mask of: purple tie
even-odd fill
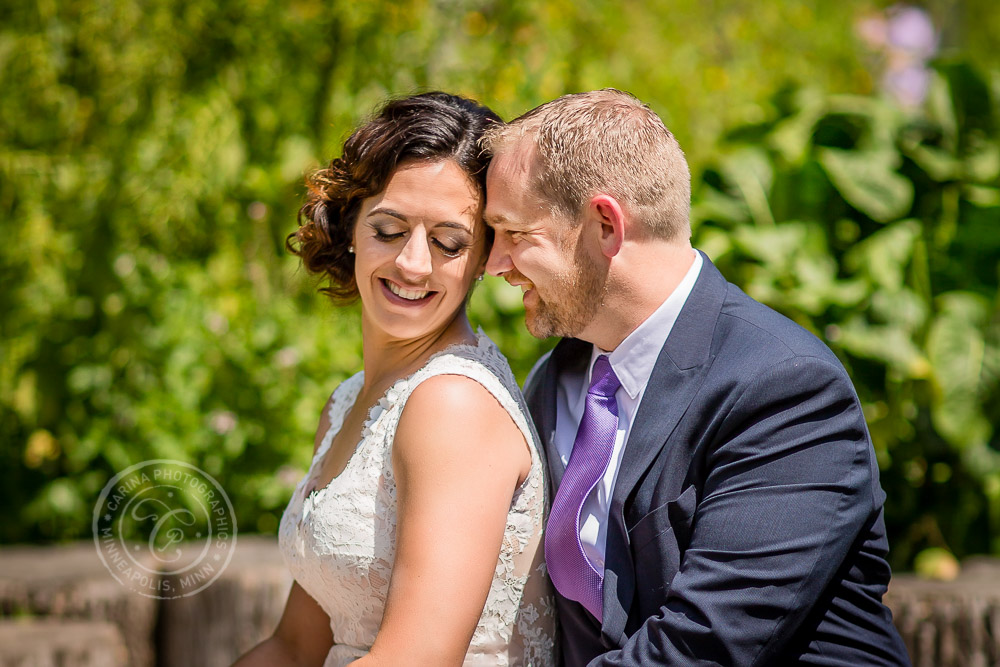
[[[557,590],[566,598],[578,601],[598,619],[602,619],[603,572],[599,572],[591,563],[584,552],[580,539],[580,516],[583,503],[604,475],[610,461],[618,426],[618,409],[615,393],[621,385],[611,366],[607,356],[601,355],[595,361],[584,410],[569,461],[551,508],[545,534],[545,555],[548,571]]]

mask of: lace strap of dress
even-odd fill
[[[329,425],[313,457],[314,461],[320,458],[328,449],[335,435],[339,431],[348,412],[356,400],[364,381],[364,372],[361,371],[341,383],[332,393],[327,413]]]

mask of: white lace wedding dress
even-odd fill
[[[509,413],[530,445],[532,462],[529,474],[512,499],[501,550],[488,597],[465,660],[465,665],[554,665],[555,612],[552,592],[545,570],[541,537],[547,498],[538,442],[522,397],[505,358],[481,331],[476,345],[454,345],[431,357],[419,371],[392,384],[378,403],[370,409],[361,440],[343,472],[322,489],[311,490],[322,459],[363,385],[363,372],[348,379],[334,391],[329,411],[330,426],[315,454],[309,471],[298,485],[280,522],[279,547],[296,581],[329,615],[335,644],[326,658],[325,667],[342,666],[365,654],[375,639],[383,614],[395,554],[396,492],[391,456],[394,433],[409,394],[423,381],[440,373],[467,376],[485,387]]]

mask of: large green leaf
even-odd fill
[[[983,368],[987,344],[983,331],[989,315],[989,304],[981,295],[952,291],[937,298],[939,310],[931,325],[927,340],[927,352],[932,366],[935,391],[932,413],[935,426],[948,441],[961,448],[987,443],[992,434],[992,426],[983,413],[981,404]]]
[[[877,222],[889,222],[907,214],[913,201],[913,187],[910,181],[896,172],[899,162],[899,154],[887,149],[856,151],[821,147],[818,151],[818,159],[839,192],[849,204]]]
[[[906,270],[914,251],[915,244],[921,233],[920,223],[915,220],[903,220],[881,229],[853,247],[845,256],[845,265],[855,272],[867,275],[879,287],[895,293],[901,289],[905,281]]]
[[[913,339],[911,332],[904,327],[894,323],[884,324],[873,324],[858,316],[853,316],[844,322],[837,330],[836,342],[841,347],[854,355],[883,363],[900,378],[909,378],[920,379],[928,377],[931,372],[931,365],[923,352]]]
[[[978,71],[966,62],[945,60],[935,63],[935,67],[944,77],[948,84],[952,106],[957,124],[962,130],[962,134],[982,132],[988,135],[995,131],[997,121],[990,88]]]
[[[755,298],[784,312],[801,311],[814,316],[822,313],[832,306],[854,307],[870,293],[865,280],[839,279],[837,264],[830,254],[823,229],[815,223],[786,222],[772,227],[740,227],[731,237],[736,247],[743,253],[760,261],[747,268],[743,287]]]
[[[755,148],[745,148],[723,157],[721,168],[724,176],[739,190],[755,224],[762,225],[774,225],[774,219],[768,201],[774,176],[771,164],[763,150]]]
[[[970,139],[967,155],[964,159],[965,176],[975,182],[985,184],[995,184],[1000,176],[1000,144],[995,140],[988,140],[982,135],[974,135]]]
[[[944,182],[956,179],[961,177],[964,169],[962,161],[958,157],[943,149],[921,143],[920,137],[904,135],[901,142],[903,151],[935,181]]]
[[[810,149],[814,126],[826,111],[826,98],[821,92],[812,88],[798,90],[794,96],[796,113],[776,123],[768,137],[768,145],[773,148],[784,161],[790,164],[801,164],[807,157]]]

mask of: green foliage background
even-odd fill
[[[900,111],[875,93],[880,62],[853,38],[853,23],[879,6],[857,0],[769,3],[442,0],[385,2],[224,0],[11,0],[0,6],[0,315],[0,480],[3,490],[0,542],[87,538],[96,495],[114,473],[144,459],[173,458],[199,465],[222,482],[236,507],[241,530],[273,532],[293,486],[308,462],[317,415],[331,389],[361,364],[356,310],[332,310],[281,248],[302,195],[302,173],[330,158],[351,128],[387,96],[438,88],[477,97],[508,118],[565,92],[614,85],[647,101],[676,133],[695,167],[695,242],[712,256],[730,279],[823,337],[844,360],[858,385],[882,465],[894,564],[907,567],[918,549],[941,545],[960,555],[1000,549],[1000,353],[997,288],[1000,259],[999,60],[990,37],[1000,32],[998,13],[984,0],[929,4],[944,39],[973,67],[942,59],[928,106],[917,112]],[[472,314],[508,355],[520,378],[550,342],[535,341],[523,330],[519,292],[488,279],[473,298]]]

